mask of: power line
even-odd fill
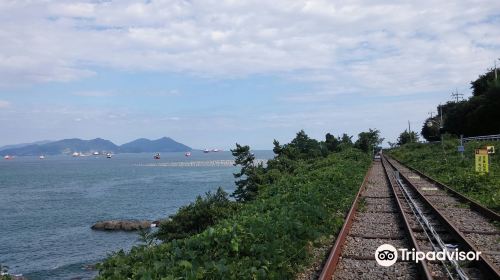
[[[451,94],[452,97],[456,99],[456,103],[460,102],[459,101],[459,97],[461,99],[463,99],[463,94],[459,93],[458,92],[457,88],[454,93]]]

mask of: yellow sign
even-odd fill
[[[488,159],[488,151],[485,149],[476,149],[475,154],[475,168],[476,172],[481,173],[479,174],[484,174],[489,172]]]
[[[495,147],[493,146],[487,146],[486,149],[487,149],[487,153],[490,154],[495,154]]]

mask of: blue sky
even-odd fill
[[[469,82],[487,70],[500,55],[500,3],[496,1],[417,1],[227,1],[173,1],[1,1],[0,6],[0,98],[0,145],[49,139],[102,137],[119,144],[141,137],[154,138],[168,136],[196,148],[231,148],[235,142],[248,144],[257,149],[270,149],[273,139],[288,142],[300,128],[315,138],[321,138],[328,132],[339,135],[345,132],[354,135],[369,128],[378,128],[387,140],[394,141],[407,126],[408,119],[419,132],[423,121],[438,103],[450,100],[450,92],[456,90],[470,96]]]

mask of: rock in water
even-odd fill
[[[96,230],[104,230],[115,231],[119,230],[128,231],[132,231],[144,229],[149,229],[151,226],[152,222],[147,220],[138,221],[136,220],[111,220],[107,221],[104,221],[98,222],[91,227],[91,229]]]

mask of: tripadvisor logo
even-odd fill
[[[426,260],[433,261],[437,260],[442,261],[446,260],[465,261],[475,261],[479,260],[480,252],[469,251],[469,252],[460,251],[457,249],[447,249],[440,251],[431,251],[427,252],[417,251],[415,249],[409,250],[405,248],[396,249],[395,247],[389,244],[383,244],[378,247],[375,252],[375,258],[377,262],[380,266],[388,267],[393,265],[397,261],[398,257],[398,250],[402,261],[413,261],[417,263],[420,261]]]
[[[375,252],[375,258],[378,264],[382,266],[387,267],[392,266],[397,260],[398,253],[395,247],[389,244],[384,244],[379,246]]]

